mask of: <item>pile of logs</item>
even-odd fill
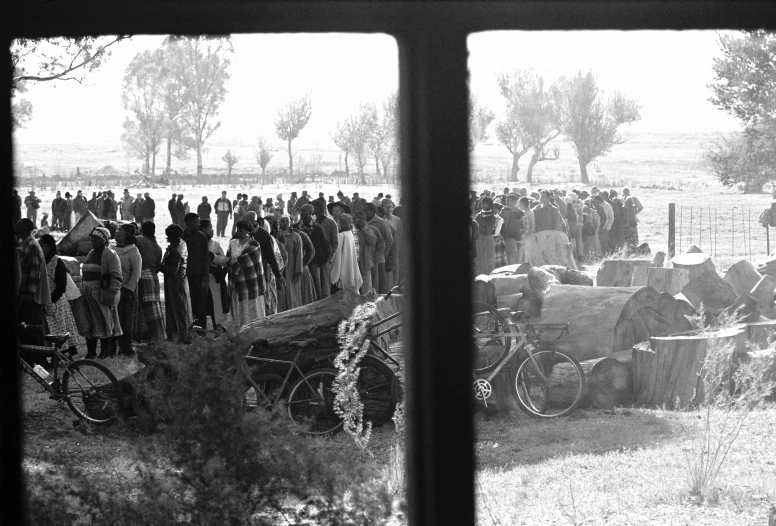
[[[664,262],[664,254],[658,253],[655,259],[605,260],[597,272],[594,286],[589,276],[579,270],[554,266],[534,267],[515,265],[498,269],[488,276],[478,276],[474,282],[473,299],[501,308],[527,312],[533,324],[568,323],[569,339],[557,345],[579,360],[586,374],[588,387],[583,404],[607,410],[623,403],[649,407],[687,407],[700,402],[704,393],[700,374],[709,345],[728,347],[736,363],[766,359],[776,364],[776,349],[769,347],[776,338],[776,274],[761,273],[750,261],[739,261],[720,276],[710,256],[694,246],[687,252]],[[494,382],[497,403],[508,411],[513,407],[505,393],[499,396],[499,384]],[[776,379],[775,365],[770,373]]]

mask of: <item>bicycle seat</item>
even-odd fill
[[[57,347],[61,347],[70,337],[69,333],[65,333],[63,334],[47,334],[43,336],[43,340],[53,343]]]

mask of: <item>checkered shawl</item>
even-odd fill
[[[161,290],[160,283],[157,272],[156,272],[151,269],[142,269],[137,289],[138,293],[137,295],[140,302],[146,302],[161,301]]]
[[[251,238],[246,244],[241,254],[230,265],[230,283],[234,292],[239,300],[254,299],[264,294],[264,283],[261,254],[259,243]]]

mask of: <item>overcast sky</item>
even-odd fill
[[[561,75],[593,69],[603,90],[620,89],[642,104],[642,121],[632,127],[632,131],[722,131],[736,128],[736,122],[710,104],[707,85],[713,78],[712,59],[720,54],[714,31],[658,32],[577,31],[573,32],[491,32],[472,35],[469,40],[472,91],[498,115],[503,106],[495,81],[496,72],[529,67],[551,79]],[[354,110],[360,102],[381,102],[398,88],[398,52],[395,40],[383,34],[353,35],[339,34],[281,35],[233,35],[234,50],[227,96],[220,113],[221,125],[212,141],[252,141],[260,134],[275,142],[273,122],[274,111],[288,96],[311,92],[314,116],[299,138],[301,143],[329,142],[328,134],[337,119]],[[163,36],[138,36],[116,45],[109,61],[86,79],[86,86],[71,82],[32,84],[23,96],[33,103],[33,118],[24,129],[15,132],[15,140],[26,143],[89,143],[119,140],[125,113],[121,106],[120,89],[123,71],[135,54],[160,46]]]

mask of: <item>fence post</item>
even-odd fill
[[[670,258],[673,258],[675,255],[675,203],[669,203],[668,218],[669,223],[668,228],[668,253]]]

